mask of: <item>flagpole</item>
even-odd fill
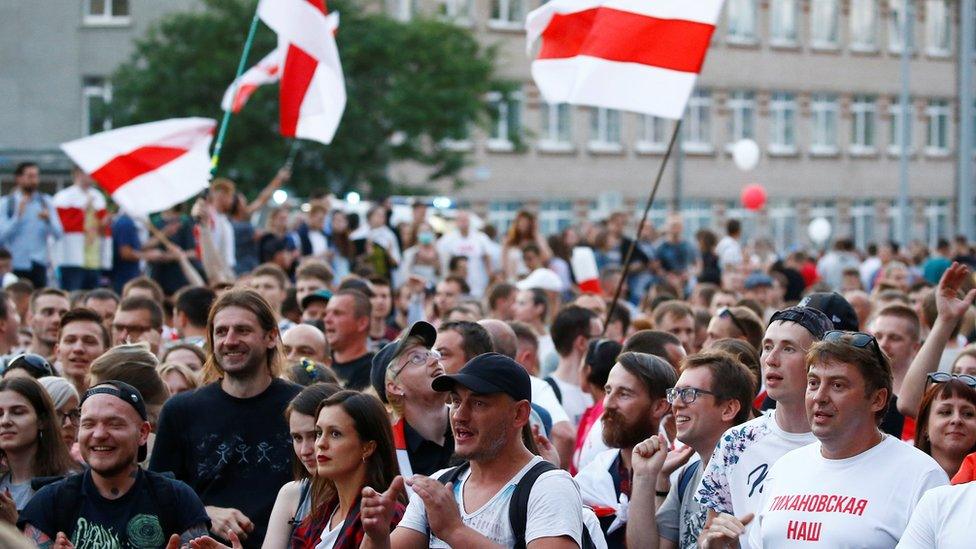
[[[291,170],[298,153],[301,147],[301,141],[297,138],[291,138],[291,142],[288,156],[285,163],[284,167]]]
[[[243,48],[232,87],[231,97],[235,99],[240,83],[240,79],[245,69],[250,50],[252,46],[258,25],[259,19],[258,12],[256,8]],[[210,175],[212,179],[216,173],[220,158],[223,143],[230,118],[231,118],[233,109],[224,110],[224,112],[215,142],[211,160],[211,164]]]
[[[631,259],[637,243],[646,224],[649,213],[660,185],[665,168],[671,155],[683,120],[679,119],[675,123],[669,145],[660,165],[652,188],[646,203],[636,234],[629,247],[625,256],[620,280],[617,285],[613,299],[608,310],[601,335],[605,335],[611,319],[619,301],[621,292],[630,270]]]

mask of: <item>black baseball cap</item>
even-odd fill
[[[457,374],[439,376],[433,380],[432,387],[435,391],[444,392],[450,391],[455,385],[460,385],[478,394],[488,394],[503,393],[509,395],[516,401],[526,400],[531,402],[531,384],[529,376],[525,369],[512,359],[497,353],[485,353],[477,356],[470,360]]]
[[[148,415],[144,400],[140,392],[134,387],[124,382],[116,380],[108,380],[97,385],[87,390],[84,394],[81,400],[82,406],[89,397],[100,394],[105,394],[114,396],[127,403],[135,409],[143,421],[148,421]],[[147,455],[147,444],[140,445],[138,453],[138,461],[141,462],[145,460]]]
[[[301,308],[304,309],[308,307],[313,301],[322,301],[327,304],[333,296],[332,291],[321,289],[304,296],[300,304]]]
[[[386,379],[386,369],[396,356],[402,352],[411,336],[417,336],[421,338],[425,347],[429,349],[433,348],[437,337],[436,327],[425,321],[417,321],[410,326],[408,330],[402,333],[399,338],[389,343],[374,355],[371,363],[370,382],[377,394],[384,403],[388,402],[385,391]]]
[[[775,312],[770,318],[769,325],[776,321],[793,322],[799,324],[811,333],[816,340],[822,340],[825,333],[834,329],[834,326],[831,321],[824,313],[817,309],[809,307],[799,306],[795,306]]]
[[[799,302],[797,306],[809,307],[823,312],[831,321],[834,329],[846,331],[859,331],[859,322],[855,310],[843,296],[836,292],[818,292],[809,294]]]

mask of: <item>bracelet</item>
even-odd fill
[[[656,496],[664,498],[668,497],[669,491],[658,491],[656,490],[655,492]]]

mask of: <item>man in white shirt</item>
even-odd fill
[[[551,385],[574,426],[577,426],[584,411],[593,404],[591,395],[583,392],[580,386],[580,374],[581,362],[586,352],[589,340],[600,336],[602,329],[602,322],[592,311],[573,305],[562,308],[552,323],[551,333],[558,357],[558,365],[552,376],[544,378]]]
[[[805,409],[817,442],[789,452],[774,464],[769,473],[761,504],[756,515],[736,516],[723,514],[716,518],[699,540],[703,547],[722,547],[745,532],[744,524],[754,521],[755,525],[750,531],[747,546],[769,548],[788,547],[815,542],[824,547],[853,547],[894,548],[902,536],[915,506],[926,490],[949,483],[948,478],[937,462],[919,450],[881,432],[879,426],[892,397],[892,377],[890,366],[874,336],[858,332],[831,331],[809,351]]]
[[[727,266],[737,266],[743,263],[743,255],[741,243],[738,240],[741,233],[741,222],[736,219],[729,219],[726,225],[727,236],[722,237],[716,246],[715,252],[718,257],[720,266],[724,269]]]
[[[740,516],[757,511],[770,467],[787,452],[816,441],[807,419],[804,398],[806,387],[806,354],[812,344],[833,327],[830,321],[820,310],[804,307],[793,307],[776,312],[772,317],[763,339],[761,359],[764,383],[768,395],[778,403],[775,410],[727,431],[721,438],[707,466],[695,497],[708,511],[709,519],[720,513],[734,514]]]
[[[460,471],[445,470],[428,477],[416,475],[406,480],[413,492],[402,520],[391,535],[390,524],[397,498],[404,485],[403,477],[397,477],[388,491],[381,494],[370,488],[364,488],[361,503],[361,516],[365,537],[361,546],[367,548],[486,547],[490,546],[513,547],[517,540],[508,516],[514,485],[533,468],[553,468],[527,450],[522,441],[523,430],[529,419],[531,388],[528,374],[515,361],[496,353],[488,353],[473,358],[458,374],[435,377],[433,389],[448,393],[456,456],[468,460],[468,466]],[[537,477],[529,493],[523,538],[527,549],[573,549],[582,545],[583,518],[580,494],[567,472],[548,469]],[[445,485],[437,479],[450,471],[455,474],[456,481]]]
[[[442,263],[441,268],[442,272],[448,272],[448,263],[453,256],[463,256],[468,258],[468,266],[467,281],[471,290],[471,295],[480,298],[488,284],[489,274],[491,270],[490,248],[492,243],[488,237],[480,231],[471,229],[470,213],[462,210],[458,212],[455,221],[457,230],[446,234],[437,241],[437,249]]]
[[[55,194],[53,199],[64,233],[63,238],[55,241],[52,251],[60,272],[62,290],[71,291],[82,289],[89,290],[98,286],[100,270],[111,269],[111,240],[105,236],[105,228],[110,224],[107,215],[105,198],[92,184],[91,178],[76,166],[72,171],[73,184]]]

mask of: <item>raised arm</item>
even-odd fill
[[[255,200],[246,206],[246,211],[249,216],[263,208],[271,197],[273,193],[285,183],[290,180],[291,174],[290,168],[285,167],[281,167],[273,179],[264,187]]]

